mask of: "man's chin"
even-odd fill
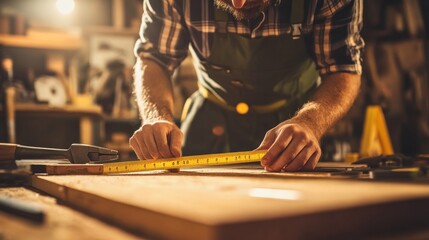
[[[217,7],[230,13],[239,21],[244,20],[250,20],[255,18],[259,16],[264,9],[266,7],[257,7],[246,9],[242,9],[238,10],[227,4],[221,0],[215,0],[215,4]]]
[[[238,10],[235,10],[235,9],[231,12],[234,17],[235,18],[240,21],[243,20],[250,20],[255,18],[259,16],[261,13],[262,12],[261,9],[257,8],[259,9]]]

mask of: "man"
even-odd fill
[[[361,70],[360,53],[363,43],[359,33],[362,25],[362,0],[356,0],[161,0],[145,0],[140,38],[135,48],[138,59],[135,69],[135,90],[143,125],[130,138],[130,145],[140,159],[151,159],[177,157],[183,155],[230,151],[241,151],[255,149],[268,149],[261,162],[267,171],[292,171],[313,169],[321,156],[319,140],[327,130],[348,111],[359,91]],[[199,91],[192,95],[185,105],[181,129],[173,123],[173,97],[170,76],[187,54],[189,45],[198,77]]]

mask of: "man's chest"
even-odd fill
[[[237,34],[251,38],[255,38],[290,34],[297,30],[303,33],[309,32],[312,27],[312,20],[314,17],[310,16],[309,5],[307,4],[298,7],[301,14],[293,19],[295,15],[292,13],[297,11],[297,7],[293,8],[292,3],[299,0],[294,1],[283,1],[278,5],[273,4],[267,7],[256,19],[248,20],[236,20],[230,13],[225,24],[228,32]],[[183,1],[181,8],[182,12],[182,19],[189,32],[194,40],[209,37],[218,31],[219,21],[216,17],[216,8],[212,0],[206,1],[199,1],[196,3],[189,1]]]

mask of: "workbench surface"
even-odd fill
[[[0,219],[1,232],[6,239],[18,239],[30,236],[35,239],[73,239],[78,233],[80,239],[130,239],[141,236],[158,239],[284,239],[286,235],[288,239],[341,239],[353,237],[361,239],[402,239],[410,239],[410,230],[417,231],[413,236],[422,239],[429,237],[429,231],[420,229],[427,229],[429,212],[429,188],[427,183],[379,182],[351,179],[346,176],[330,176],[325,173],[267,173],[260,169],[203,168],[182,170],[179,174],[162,171],[105,176],[33,176],[32,183],[34,187],[55,197],[75,210],[56,204],[55,199],[21,188],[0,188],[0,194],[12,195],[39,202],[47,209],[47,221],[41,225],[35,225],[1,214]],[[89,216],[106,221],[113,225],[108,225]],[[134,235],[120,230],[120,228],[132,231]],[[91,216],[76,212],[77,209]]]
[[[45,214],[45,221],[42,223],[37,223],[5,213],[0,211],[0,239],[9,240],[19,240],[30,239],[34,240],[51,239],[71,240],[80,239],[117,239],[130,240],[139,239],[138,237],[119,228],[115,227],[97,219],[63,205],[54,198],[33,190],[22,187],[12,187],[10,188],[0,188],[0,196],[10,197],[14,199],[22,200],[36,204],[44,210]]]

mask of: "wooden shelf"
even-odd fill
[[[18,112],[43,112],[48,113],[71,114],[78,114],[76,115],[84,114],[93,115],[100,118],[103,118],[102,110],[100,106],[96,105],[84,106],[83,108],[82,106],[70,105],[61,106],[61,107],[50,106],[46,104],[24,103],[15,103],[15,110]]]
[[[88,26],[90,27],[86,27],[83,29],[85,34],[99,34],[118,35],[131,36],[135,36],[137,37],[139,33],[139,28],[118,28],[107,26]]]
[[[59,107],[50,106],[46,104],[24,103],[16,103],[15,106],[16,119],[32,119],[30,120],[43,118],[44,122],[47,116],[52,117],[51,119],[61,119],[70,120],[71,118],[79,120],[79,129],[80,143],[87,144],[98,144],[100,141],[100,130],[97,130],[104,122],[101,106],[96,105],[80,106],[73,105],[57,106]],[[38,126],[42,126],[42,129],[49,129],[49,126],[45,125],[41,122]],[[24,141],[24,137],[21,138],[17,137],[18,141]],[[17,127],[16,129],[22,132],[22,128]],[[41,138],[37,141],[43,141]]]
[[[81,38],[73,36],[57,34],[53,35],[54,34],[49,34],[25,35],[26,36],[18,35],[10,35],[0,34],[0,45],[4,45],[10,47],[36,48],[41,49],[64,50],[78,50],[82,48],[83,44]]]

